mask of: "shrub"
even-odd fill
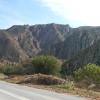
[[[13,65],[7,64],[5,65],[0,68],[0,72],[6,74],[7,75],[18,74],[22,74],[23,72],[23,68],[16,65],[17,66]]]
[[[34,57],[32,61],[33,66],[35,71],[35,73],[39,73],[46,74],[51,75],[49,74],[54,75],[58,75],[59,74],[61,69],[61,65],[60,61],[56,58],[52,56],[36,56],[38,57]]]
[[[79,81],[81,80],[85,80],[83,79],[90,81],[88,82],[100,83],[100,67],[94,64],[89,64],[87,65],[83,68],[79,69],[76,71],[75,72],[75,79]]]

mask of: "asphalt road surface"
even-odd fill
[[[0,81],[0,100],[86,100],[86,98],[83,98],[76,96],[61,94],[45,90],[33,88],[25,86],[14,84],[9,83],[2,81]]]

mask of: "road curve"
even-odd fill
[[[85,100],[87,99],[76,96],[66,95],[53,92],[45,90],[33,88],[25,86],[15,84],[9,83],[2,81],[0,81],[0,100]]]

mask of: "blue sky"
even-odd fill
[[[100,2],[99,0],[0,0],[0,28],[7,28],[13,25],[19,25],[28,24],[32,25],[37,24],[56,23],[65,24],[69,24],[73,27],[83,26],[85,25],[96,26],[100,26],[100,20],[99,22],[100,16],[99,12],[100,8],[99,6]]]

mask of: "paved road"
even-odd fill
[[[68,95],[60,94],[53,92],[52,92],[45,90],[33,88],[25,86],[14,84],[9,83],[1,81],[0,82],[0,100],[86,100],[86,99],[76,96],[72,96]]]

